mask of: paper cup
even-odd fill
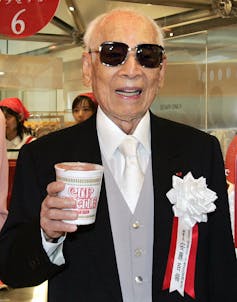
[[[103,173],[104,168],[100,165],[91,163],[73,162],[63,162],[55,165],[56,176],[56,180],[64,182],[65,186],[64,190],[59,193],[58,196],[63,197],[69,197],[75,199],[77,202],[77,206],[78,218],[75,220],[64,220],[68,223],[80,225],[84,225],[91,224],[95,222],[96,214],[100,192]],[[76,210],[74,208],[69,210]]]

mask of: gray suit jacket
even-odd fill
[[[154,190],[154,204],[155,210],[153,264],[153,302],[189,302],[193,301],[202,302],[237,302],[237,283],[236,260],[231,232],[223,162],[221,152],[216,138],[198,130],[157,117],[151,114],[152,162]],[[23,287],[36,285],[48,279],[49,283],[49,302],[96,302],[122,302],[121,292],[115,256],[107,203],[105,186],[103,182],[101,191],[97,216],[95,224],[88,226],[82,226],[74,233],[67,236],[63,250],[66,261],[66,265],[58,266],[51,263],[41,244],[39,215],[41,203],[46,195],[47,184],[55,179],[54,164],[63,161],[79,161],[92,162],[101,164],[101,157],[96,128],[96,120],[94,116],[83,123],[45,136],[23,147],[18,158],[15,182],[9,216],[0,236],[0,278],[12,287]],[[184,176],[190,170],[195,178],[202,176],[206,178],[208,187],[217,193],[218,199],[215,203],[217,208],[214,212],[208,215],[208,223],[199,223],[199,234],[195,276],[195,288],[196,296],[195,300],[185,294],[184,298],[176,292],[171,293],[167,290],[162,289],[170,244],[173,216],[172,207],[166,196],[172,185],[172,176],[177,173]]]

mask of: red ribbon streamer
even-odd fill
[[[237,248],[237,155],[235,158],[235,178],[234,195],[234,216],[233,214],[234,220],[234,240],[235,248]]]
[[[195,298],[195,294],[194,283],[195,278],[196,258],[198,242],[198,226],[196,223],[192,229],[192,240],[189,257],[184,289],[185,293],[189,295],[190,297]],[[168,258],[167,266],[162,289],[165,290],[169,288],[170,284],[173,266],[174,260],[177,241],[178,219],[178,217],[174,217],[172,231],[170,248]]]
[[[165,290],[169,288],[171,279],[172,271],[174,260],[175,252],[177,237],[178,222],[178,218],[174,216],[173,223],[170,248],[169,252],[168,259],[165,276],[164,278],[163,287],[162,289]]]

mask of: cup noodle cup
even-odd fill
[[[97,164],[77,162],[63,162],[55,165],[56,177],[56,181],[61,181],[65,183],[65,187],[63,191],[59,192],[58,196],[63,197],[67,197],[74,198],[77,202],[77,206],[78,218],[75,220],[64,220],[68,223],[80,225],[84,225],[91,224],[95,222],[96,214],[100,192],[102,179],[104,170],[103,166]]]

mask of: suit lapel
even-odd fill
[[[170,133],[169,127],[167,127],[166,121],[151,115],[151,136],[152,158],[153,179],[154,191],[154,235],[153,258],[153,295],[155,295],[162,289],[162,285],[165,272],[169,249],[172,228],[173,216],[172,206],[166,196],[166,193],[172,188],[172,176],[182,170],[179,163],[182,163],[180,145],[179,147],[171,137],[175,137],[175,133]]]

